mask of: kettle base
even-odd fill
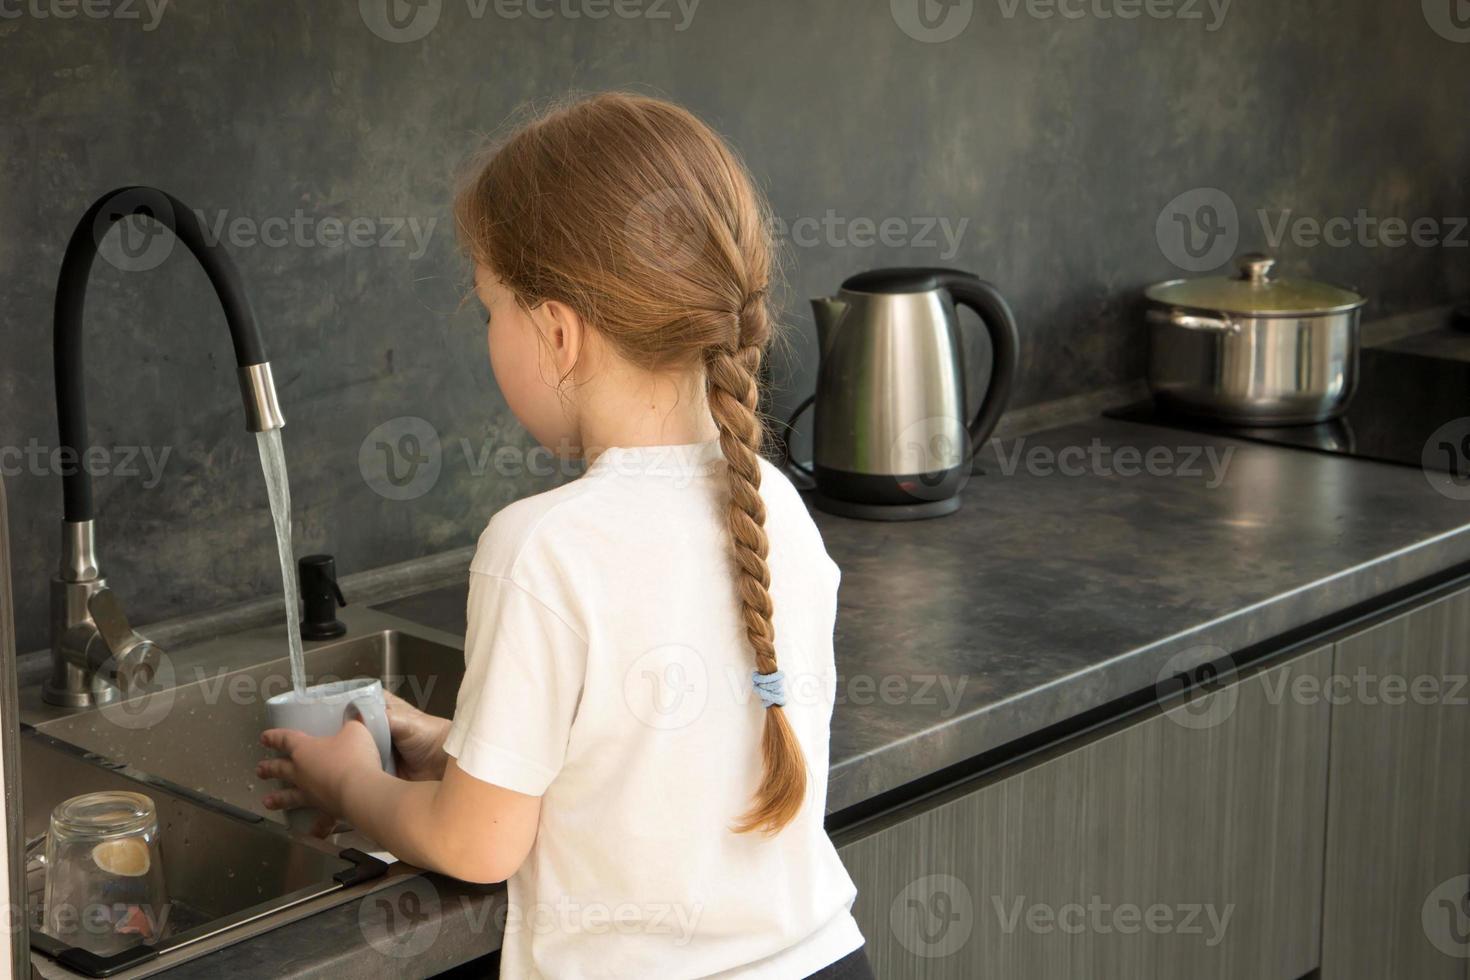
[[[872,521],[906,521],[930,519],[954,513],[960,507],[960,497],[956,495],[944,499],[911,504],[881,504],[861,503],[825,496],[820,491],[813,493],[813,503],[819,510],[839,516]]]

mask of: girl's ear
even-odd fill
[[[548,348],[547,352],[558,379],[565,379],[571,376],[582,354],[587,338],[587,327],[578,313],[568,305],[555,300],[546,300],[537,311],[540,315],[540,327]]]

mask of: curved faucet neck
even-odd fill
[[[235,265],[220,244],[209,240],[195,212],[171,195],[152,187],[125,187],[101,197],[87,210],[71,235],[63,259],[57,287],[54,318],[54,357],[60,451],[69,465],[63,476],[65,519],[68,523],[90,522],[93,517],[91,478],[82,462],[88,444],[83,365],[83,317],[89,273],[101,243],[114,223],[132,215],[143,215],[166,227],[190,251],[205,271],[221,303],[233,343],[250,428],[256,431],[283,426],[264,348],[254,314]]]

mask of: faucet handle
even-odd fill
[[[152,681],[162,654],[160,648],[132,628],[114,592],[105,587],[96,591],[88,598],[87,606],[105,648],[115,666],[118,687],[125,692]]]

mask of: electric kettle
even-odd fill
[[[823,510],[844,516],[877,520],[923,519],[951,513],[960,506],[959,491],[968,480],[973,456],[993,431],[1006,405],[1018,360],[1018,332],[1008,304],[993,286],[966,272],[935,268],[894,268],[866,272],[846,279],[836,297],[813,300],[820,354],[816,392],[795,413],[814,402],[812,476],[816,491],[814,503]],[[956,303],[974,310],[987,328],[993,353],[992,374],[975,417],[966,419],[965,383]]]

